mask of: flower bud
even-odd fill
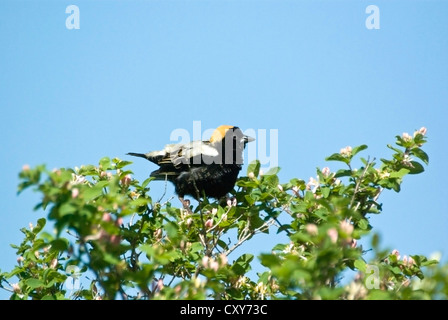
[[[354,229],[353,225],[348,221],[346,220],[344,220],[340,222],[340,228],[345,234],[350,235],[351,235]]]
[[[78,197],[79,193],[79,189],[75,188],[74,187],[71,191],[71,196],[73,199]]]
[[[111,235],[110,240],[110,241],[114,246],[119,245],[121,241],[121,237],[117,235]]]
[[[409,256],[408,259],[408,266],[410,267],[414,265],[415,264],[415,260],[413,258]]]
[[[18,283],[15,283],[11,284],[12,290],[15,291],[13,292],[18,294],[21,293],[21,289]]]
[[[264,176],[264,172],[261,168],[259,171],[259,175],[260,177]]]
[[[411,141],[412,139],[412,138],[408,133],[404,132],[402,135],[402,139],[407,142]]]
[[[22,166],[22,171],[29,171],[30,170],[30,166],[27,164],[26,164]]]
[[[396,256],[398,261],[400,258],[400,254],[398,250],[394,249],[395,250],[392,250],[391,254]]]
[[[23,256],[19,256],[18,258],[17,256],[17,263],[20,264],[24,261],[24,260]]]
[[[329,167],[324,167],[322,170],[322,174],[324,177],[328,177],[330,175],[330,171]]]
[[[205,222],[205,226],[208,230],[209,229],[213,227],[213,219],[209,219]]]
[[[222,266],[223,266],[227,265],[228,261],[227,255],[225,253],[221,253],[220,256],[220,262]]]
[[[101,178],[105,178],[107,176],[107,172],[105,171],[101,171],[100,176]]]
[[[34,253],[35,257],[38,259],[40,256],[40,252],[36,250]]]
[[[121,179],[121,183],[125,186],[129,186],[131,182],[131,180],[132,180],[130,175],[127,175]]]
[[[102,221],[106,222],[110,222],[112,219],[110,213],[104,213],[102,217]]]
[[[352,239],[351,243],[350,244],[351,249],[352,248],[356,248],[357,246],[357,240],[356,239]]]
[[[121,217],[119,217],[116,222],[116,225],[119,226],[123,225],[123,218]]]
[[[32,231],[33,231],[33,227],[34,228],[32,223],[30,221],[29,225],[29,229]]]
[[[187,227],[190,227],[193,221],[193,219],[192,218],[188,218],[185,223]]]
[[[340,153],[342,156],[347,157],[351,156],[352,151],[352,147],[351,146],[347,146],[347,147],[340,149]]]
[[[329,236],[332,243],[336,243],[338,238],[338,232],[335,228],[331,228],[327,230],[327,235]]]
[[[283,188],[282,185],[278,184],[277,188],[282,192],[283,192]]]
[[[425,136],[427,132],[427,128],[425,127],[421,127],[418,131],[420,134],[424,136],[424,134]]]
[[[404,265],[407,265],[408,263],[408,257],[405,255],[404,255],[402,260]]]
[[[212,216],[215,216],[217,214],[218,210],[217,208],[213,208],[211,212]]]
[[[219,268],[219,263],[217,261],[213,260],[210,263],[210,269],[211,269],[216,272]]]
[[[211,259],[207,256],[204,256],[202,259],[201,264],[204,268],[208,268],[209,266],[209,259]]]
[[[253,172],[249,172],[248,175],[249,179],[254,179],[255,177],[254,173]]]
[[[316,236],[318,233],[318,229],[316,225],[311,223],[305,226],[305,230],[308,231],[306,232],[312,236]]]

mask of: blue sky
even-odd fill
[[[375,230],[381,233],[384,246],[398,249],[404,254],[430,254],[438,250],[447,256],[448,192],[445,183],[448,131],[446,126],[448,101],[448,24],[446,17],[448,1],[218,1],[32,1],[2,0],[0,4],[0,105],[3,120],[0,129],[2,152],[0,193],[2,208],[0,230],[0,270],[10,270],[17,259],[9,244],[21,241],[19,229],[38,219],[43,214],[31,211],[39,198],[29,191],[17,197],[18,172],[24,164],[35,165],[44,163],[50,168],[96,164],[101,157],[106,156],[132,160],[124,154],[130,151],[145,152],[162,148],[174,129],[181,128],[193,132],[193,121],[201,121],[203,131],[224,124],[237,125],[243,129],[277,129],[280,173],[283,183],[294,177],[309,180],[317,166],[335,168],[335,163],[325,163],[324,158],[348,145],[368,144],[369,148],[363,155],[379,158],[391,156],[386,144],[395,142],[395,135],[427,126],[429,141],[425,148],[430,158],[430,164],[422,175],[406,177],[401,193],[384,192],[379,200],[383,203],[383,214],[370,218]],[[366,6],[376,4],[380,10],[380,30],[368,30],[365,26]],[[78,5],[80,12],[80,30],[67,30],[65,8],[72,4]],[[141,159],[133,159],[134,176],[142,182],[155,167]],[[276,244],[266,235],[244,250],[259,252]],[[155,195],[163,194],[163,183],[155,182],[152,189]]]

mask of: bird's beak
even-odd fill
[[[255,138],[248,136],[245,135],[243,136],[241,141],[244,143],[246,143],[250,142],[255,141]]]

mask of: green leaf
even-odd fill
[[[39,287],[43,287],[44,285],[44,284],[41,280],[33,278],[32,278],[25,280],[25,284],[31,288],[32,289],[34,289]]]
[[[258,178],[260,167],[260,162],[257,160],[253,161],[248,165],[247,171],[247,175],[252,172],[256,178],[257,176]]]
[[[156,179],[154,177],[150,177],[145,180],[144,181],[141,186],[143,187],[141,188],[146,188],[146,186],[152,181]]]
[[[367,149],[369,147],[366,145],[362,145],[352,148],[352,156],[356,155],[358,153],[363,150]]]
[[[352,171],[348,169],[344,170],[346,169],[341,169],[337,171],[335,175],[335,178],[338,178],[347,176],[351,176],[352,172]]]
[[[401,178],[403,177],[410,172],[410,170],[403,168],[402,168],[397,172],[391,172],[390,174],[390,178]]]
[[[109,157],[103,157],[99,162],[101,169],[105,171],[111,169],[111,161]]]
[[[43,229],[46,224],[46,219],[44,218],[40,218],[39,220],[38,218],[37,224],[33,229],[33,233],[36,234],[37,234]]]
[[[60,217],[62,217],[66,215],[75,213],[77,210],[77,208],[71,204],[69,203],[63,203],[59,209],[59,213]]]
[[[250,263],[253,259],[255,257],[251,254],[244,254],[238,258],[234,263],[231,268],[237,275],[243,275],[247,273],[251,268]]]
[[[412,152],[417,158],[421,159],[424,163],[428,165],[429,161],[429,157],[428,156],[422,149],[418,148],[414,148],[413,150],[412,148]]]
[[[321,189],[322,195],[325,199],[326,198],[329,196],[331,190],[329,190],[331,189],[327,187],[323,187]]]
[[[61,252],[67,250],[69,244],[68,240],[63,238],[61,238],[51,241],[51,246],[50,251],[55,252],[53,251],[57,251]]]
[[[415,161],[411,161],[411,167],[409,167],[410,173],[411,174],[418,174],[424,172],[424,168],[419,162]]]
[[[354,266],[360,271],[365,273],[366,271],[366,265],[365,261],[361,260],[357,260],[354,262]]]
[[[277,175],[280,170],[280,168],[278,167],[273,167],[269,169],[264,175],[264,176],[273,175]]]
[[[335,153],[330,156],[324,159],[327,161],[338,161],[343,162],[347,164],[350,163],[350,159],[343,156],[339,153]]]

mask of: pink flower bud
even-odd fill
[[[112,178],[113,174],[111,172],[107,172],[107,178],[110,179]]]
[[[408,257],[405,255],[404,255],[402,260],[404,265],[407,265],[408,263]]]
[[[104,213],[102,217],[102,221],[106,222],[110,222],[112,219],[110,213]]]
[[[424,134],[425,136],[427,132],[427,128],[426,127],[422,127],[417,131],[424,136]]]
[[[346,220],[344,220],[340,222],[340,228],[345,234],[350,235],[351,235],[354,229],[353,225],[348,221]]]
[[[328,177],[330,174],[331,173],[329,167],[324,167],[322,170],[322,174],[324,177]]]
[[[220,256],[220,262],[222,266],[224,266],[228,263],[228,259],[225,253],[221,253]]]
[[[398,261],[400,258],[400,254],[398,250],[394,249],[395,250],[392,250],[391,254],[395,255],[397,258]]]
[[[100,176],[101,178],[105,178],[107,176],[107,172],[105,171],[101,171]]]
[[[74,187],[71,191],[71,196],[73,199],[78,197],[79,193],[79,189],[75,188]]]
[[[131,183],[131,179],[132,180],[130,175],[127,175],[121,179],[121,183],[125,186],[127,186]]]
[[[117,235],[111,235],[110,240],[110,241],[114,246],[119,245],[121,241],[121,237]]]
[[[407,142],[412,140],[412,138],[408,133],[404,132],[402,135],[402,139]]]
[[[208,219],[205,223],[205,227],[208,229],[209,229],[213,227],[213,221],[212,219]]]
[[[121,217],[119,217],[116,222],[116,225],[119,226],[123,225],[123,218]]]
[[[209,266],[209,258],[208,256],[204,256],[202,259],[201,263],[204,268],[208,268]]]
[[[318,229],[316,225],[311,223],[305,226],[305,230],[308,231],[306,232],[312,236],[316,236],[318,233]]]
[[[408,260],[408,265],[409,267],[414,265],[415,264],[415,260],[411,257],[409,255]]]
[[[214,261],[211,261],[210,265],[210,269],[214,270],[216,272],[219,268],[219,263],[217,261],[213,260]]]
[[[19,256],[18,258],[17,256],[17,263],[20,264],[24,261],[24,260],[23,256]]]
[[[332,243],[336,243],[338,238],[338,232],[335,228],[331,228],[327,230],[327,235],[329,236]]]
[[[356,248],[357,246],[357,240],[356,239],[352,239],[351,243],[350,244],[351,248]]]
[[[32,231],[33,231],[33,227],[34,228],[32,223],[30,221],[29,225],[29,229]]]
[[[340,150],[340,154],[345,157],[347,157],[351,156],[352,151],[352,147],[350,146],[346,146],[348,147],[343,148]]]
[[[18,283],[15,283],[11,284],[12,290],[15,291],[13,292],[18,294],[21,293],[21,289]]]
[[[29,171],[30,170],[30,166],[27,164],[26,164],[22,166],[22,171]]]
[[[255,177],[254,173],[253,172],[249,172],[248,175],[249,179],[254,179]]]

